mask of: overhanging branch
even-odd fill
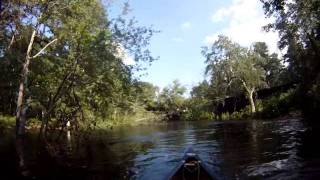
[[[45,46],[35,55],[31,57],[32,59],[37,57],[42,53],[43,53],[44,50],[53,43],[59,39],[55,39],[50,42]]]
[[[13,33],[11,40],[7,48],[7,50],[9,50],[13,44],[15,40],[15,33]]]

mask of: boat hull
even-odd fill
[[[171,180],[192,180],[196,179],[207,180],[213,180],[220,179],[219,177],[212,172],[200,158],[194,151],[191,147],[186,150],[182,160],[179,163],[172,171],[167,177],[166,179]]]

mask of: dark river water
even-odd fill
[[[63,151],[48,147],[51,154],[55,154],[55,159],[42,152],[41,143],[39,143],[31,136],[25,140],[23,152],[25,168],[18,168],[19,158],[14,147],[14,142],[4,135],[0,137],[0,179],[23,178],[18,175],[22,170],[26,178],[35,179],[60,179],[64,178],[75,179],[164,179],[169,172],[179,163],[186,147],[191,145],[212,171],[216,172],[222,179],[320,179],[320,157],[319,138],[317,130],[309,128],[300,120],[294,119],[276,121],[236,121],[214,122],[178,122],[174,123],[115,128],[111,130],[95,132],[90,138],[75,145],[72,138],[68,140],[66,135],[65,143],[61,143]]]

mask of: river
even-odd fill
[[[59,179],[63,178],[82,179],[136,179],[151,180],[163,179],[177,164],[180,160],[186,147],[192,146],[212,171],[216,172],[222,179],[320,179],[320,162],[319,149],[317,145],[319,136],[309,133],[310,129],[301,120],[295,119],[274,121],[255,121],[193,122],[176,122],[160,124],[125,127],[120,127],[105,131],[96,131],[90,138],[76,146],[66,139],[65,152],[50,150],[56,155],[55,159],[43,155],[40,145],[33,137],[27,138],[25,145],[25,159],[27,170],[25,177],[39,179]],[[14,143],[8,138],[0,136],[0,155],[1,169],[0,179],[9,179],[20,176],[16,175],[20,170],[16,168],[18,159],[13,150]]]

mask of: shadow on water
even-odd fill
[[[298,170],[301,177],[301,178],[308,179],[319,179],[320,177],[320,146],[318,145],[318,141],[320,137],[320,125],[317,121],[317,123],[311,124],[312,125],[305,123],[307,128],[307,130],[302,134],[300,135],[301,139],[301,145],[299,148],[298,155],[303,159],[302,164],[302,168]]]
[[[13,137],[3,133],[0,137],[0,179],[14,179],[18,178],[31,179],[127,179],[163,179],[177,164],[180,160],[186,147],[192,145],[199,155],[203,159],[210,169],[226,179],[315,179],[320,178],[320,160],[319,149],[315,144],[319,134],[319,128],[309,128],[300,120],[292,119],[279,121],[236,121],[214,122],[178,122],[165,124],[147,125],[132,127],[121,127],[106,131],[95,131],[89,138],[76,142],[66,134],[65,141],[45,146],[38,140],[36,135],[29,134],[18,146]],[[25,163],[23,166],[19,165],[22,155]]]

